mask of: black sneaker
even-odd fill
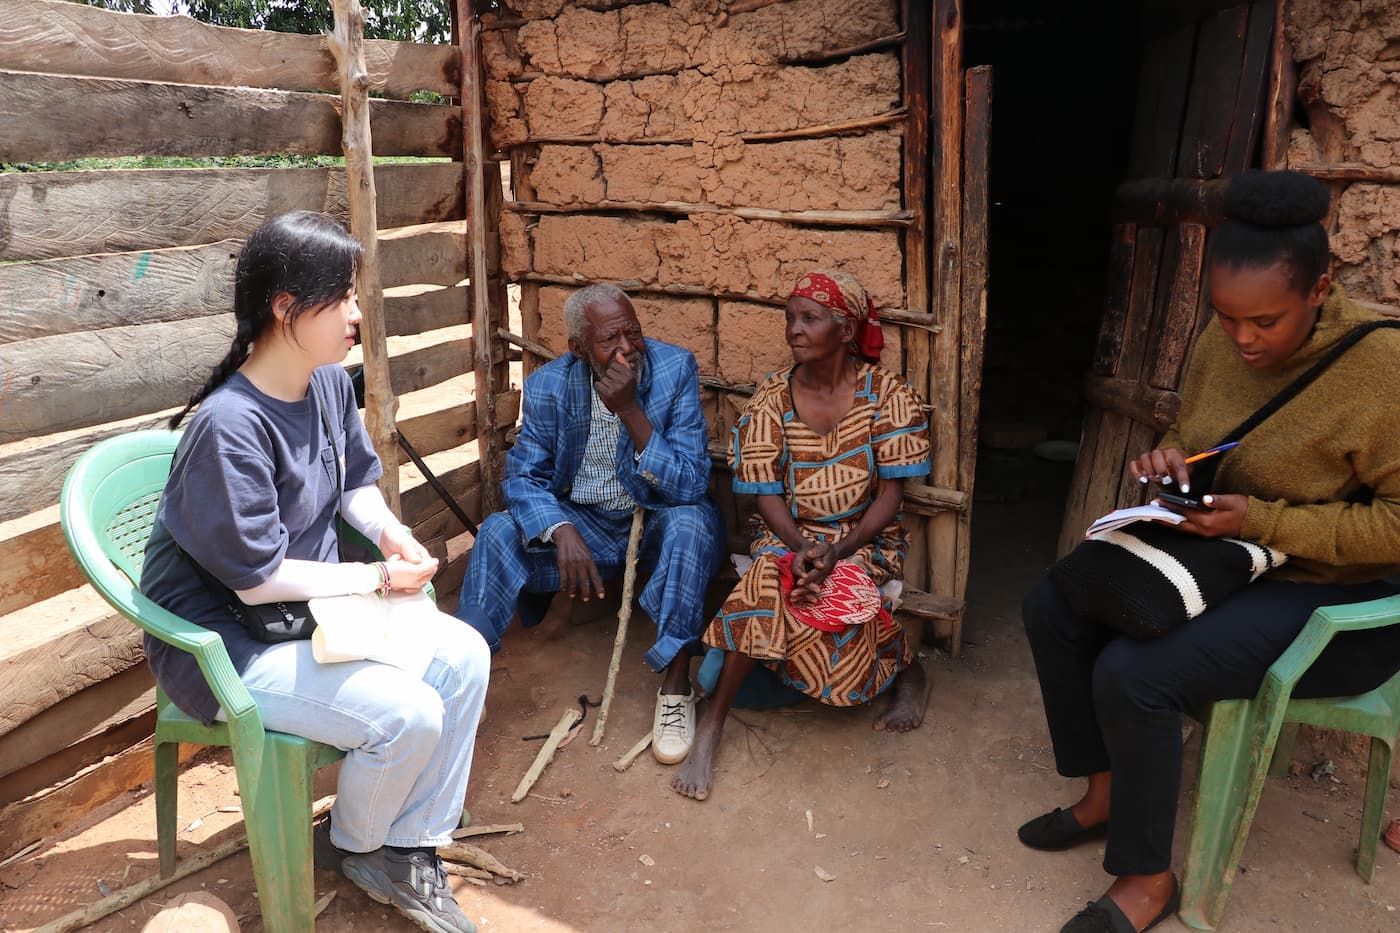
[[[477,928],[463,912],[455,900],[439,856],[417,851],[405,853],[382,847],[369,853],[347,855],[342,862],[342,873],[375,900],[392,906],[421,928],[432,933],[477,933]]]
[[[338,847],[332,842],[330,834],[330,817],[326,818],[313,824],[313,861],[316,868],[327,871],[340,872],[343,859],[351,853]]]

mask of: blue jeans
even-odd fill
[[[365,661],[320,664],[313,659],[310,640],[286,642],[264,651],[244,672],[241,678],[258,706],[265,728],[295,734],[345,750],[332,815],[332,842],[350,852],[368,852],[385,845],[408,847],[447,844],[458,823],[466,792],[477,729],[486,693],[490,663],[490,650],[475,629],[442,612],[424,623],[423,636],[436,643],[436,652],[421,680],[389,665]]]

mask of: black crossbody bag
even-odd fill
[[[1154,522],[1140,522],[1086,539],[1048,569],[1049,580],[1075,614],[1140,639],[1157,637],[1209,609],[1287,560],[1287,555],[1272,548],[1235,538],[1205,538]],[[1241,439],[1304,390],[1339,357],[1368,334],[1380,328],[1400,327],[1400,321],[1388,320],[1362,323],[1334,344],[1320,359],[1213,446],[1221,446]],[[1201,495],[1211,490],[1220,457],[1199,465],[1192,477],[1193,494]]]
[[[292,601],[257,604],[246,604],[234,592],[191,558],[191,562],[208,587],[223,595],[226,607],[234,617],[255,640],[266,643],[277,643],[311,638],[317,624],[307,601]],[[337,507],[343,484],[339,449],[334,439],[334,432],[313,380],[309,388],[313,394],[328,441],[332,448],[335,465]]]

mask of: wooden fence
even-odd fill
[[[232,267],[242,238],[265,218],[293,208],[348,216],[345,171],[335,167],[150,169],[0,174],[0,858],[72,820],[76,815],[150,776],[154,686],[141,658],[139,632],[84,585],[60,533],[56,503],[67,467],[94,442],[121,432],[161,425],[226,352],[232,333]],[[340,155],[340,92],[335,61],[322,37],[215,28],[184,18],[120,14],[56,0],[0,0],[0,162],[52,162],[94,157]],[[517,418],[519,395],[509,391],[503,344],[475,342],[467,207],[471,170],[462,153],[479,113],[480,84],[462,47],[366,41],[375,155],[437,158],[377,167],[379,264],[398,428],[470,514],[481,515],[482,466],[474,451],[482,439],[499,447],[499,434]],[[440,559],[463,527],[404,455],[400,461],[403,518]],[[495,393],[493,425],[478,415],[476,359]],[[440,580],[459,581],[463,567],[444,560]],[[497,264],[493,249],[478,258],[489,282]],[[446,103],[412,103],[414,91],[431,91]],[[500,312],[504,296],[496,282],[486,289]],[[499,175],[488,165],[483,176],[499,196]]]

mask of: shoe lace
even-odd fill
[[[685,725],[685,704],[681,702],[670,703],[663,702],[660,717],[660,725],[663,733],[670,732],[683,733]]]

